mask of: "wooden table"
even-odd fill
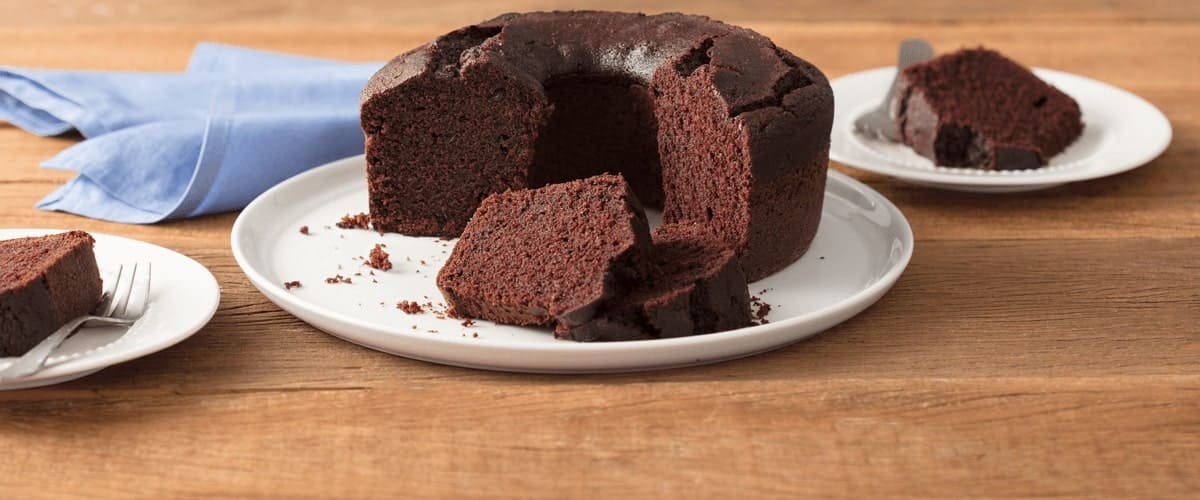
[[[385,355],[325,336],[268,302],[252,288],[231,257],[228,234],[236,213],[149,226],[112,224],[30,208],[70,175],[38,169],[38,163],[77,141],[77,137],[41,139],[0,124],[0,227],[78,228],[133,237],[179,250],[211,268],[224,289],[220,310],[207,328],[175,348],[60,386],[0,394],[0,493],[1,497],[356,496],[728,497],[741,495],[1183,497],[1200,495],[1200,96],[1200,6],[1191,1],[1031,2],[963,4],[948,0],[837,2],[707,1],[676,5],[660,1],[600,1],[611,8],[700,12],[754,28],[821,67],[831,77],[891,63],[897,41],[916,34],[943,50],[986,43],[1030,65],[1062,69],[1126,87],[1162,108],[1174,126],[1175,140],[1162,158],[1127,174],[1024,195],[968,195],[924,189],[843,168],[892,199],[908,215],[918,240],[911,265],[892,291],[867,312],[809,341],[749,359],[665,372],[600,376],[531,376],[452,368]],[[362,60],[383,60],[449,29],[505,11],[571,7],[573,2],[511,0],[503,7],[469,1],[336,3],[311,0],[206,3],[66,0],[0,3],[0,65],[118,70],[181,70],[195,42],[211,40],[320,56]]]

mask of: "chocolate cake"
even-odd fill
[[[437,277],[437,284],[456,315],[518,325],[542,325],[568,329],[590,320],[601,305],[627,289],[627,284],[641,279],[646,269],[645,259],[651,245],[647,221],[639,201],[619,175],[604,175],[528,190],[510,191],[491,195],[481,203]]]
[[[1062,151],[1081,135],[1083,128],[1079,106],[1071,97],[1043,81],[1026,68],[992,50],[979,48],[959,50],[903,69],[891,109],[901,140],[919,154],[932,160],[936,165],[977,168],[991,170],[1014,170],[1038,168]]]
[[[725,331],[751,325],[751,315],[747,283],[734,252],[726,247],[705,227],[697,223],[678,223],[660,226],[653,234],[653,245],[647,277],[638,283],[633,290],[612,302],[592,320],[559,335],[579,341],[610,340],[624,340],[675,337]]]
[[[22,355],[71,319],[87,314],[99,303],[102,292],[101,280],[93,251],[93,238],[85,232],[74,231],[55,235],[0,241],[0,357]]]
[[[535,187],[606,173],[622,173],[643,203],[663,209],[667,223],[691,221],[706,224],[738,257],[749,279],[760,279],[792,263],[807,250],[820,221],[834,102],[828,81],[818,69],[755,32],[702,17],[678,14],[651,15],[589,11],[510,14],[457,30],[395,58],[370,79],[362,95],[361,112],[365,136],[370,215],[376,230],[453,238],[461,233],[482,199],[493,193]]]

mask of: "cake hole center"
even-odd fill
[[[642,203],[651,207],[661,207],[663,198],[661,167],[658,151],[657,136],[658,126],[654,111],[653,95],[646,85],[628,76],[610,74],[583,73],[557,76],[544,83],[546,93],[554,107],[553,112],[536,140],[530,188],[608,173],[620,173],[625,177]]]

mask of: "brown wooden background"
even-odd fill
[[[1200,491],[1200,6],[1192,1],[850,2],[806,1],[689,2],[415,1],[330,2],[302,0],[182,2],[60,0],[49,2],[0,1],[0,65],[127,70],[181,70],[194,44],[202,39],[343,59],[382,60],[450,29],[506,11],[580,7],[701,13],[752,27],[821,67],[831,77],[891,63],[897,41],[913,35],[929,38],[939,50],[984,43],[1028,64],[1075,72],[1129,89],[1159,106],[1172,122],[1176,138],[1163,157],[1131,173],[1036,193],[998,196],[959,194],[914,187],[877,176],[854,173],[897,203],[910,219],[918,240],[912,264],[891,293],[867,312],[808,342],[750,359],[657,373],[599,376],[536,376],[480,372],[396,358],[332,339],[279,310],[252,289],[231,258],[227,237],[235,213],[151,226],[128,226],[36,211],[31,205],[70,176],[36,166],[78,138],[40,139],[0,123],[0,227],[79,228],[134,237],[179,250],[211,268],[223,286],[222,306],[209,327],[175,348],[61,386],[0,394],[0,497],[393,497],[401,495],[542,497],[811,496],[827,497],[938,496],[1196,497]]]

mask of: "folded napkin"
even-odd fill
[[[78,130],[86,139],[41,164],[45,168],[75,171],[79,175],[40,201],[36,207],[118,222],[146,223],[239,209],[268,188],[304,170],[364,151],[358,115],[358,97],[367,80],[383,63],[349,63],[288,55],[204,42],[195,48],[185,73],[67,71],[0,67],[0,119],[43,137]]]

